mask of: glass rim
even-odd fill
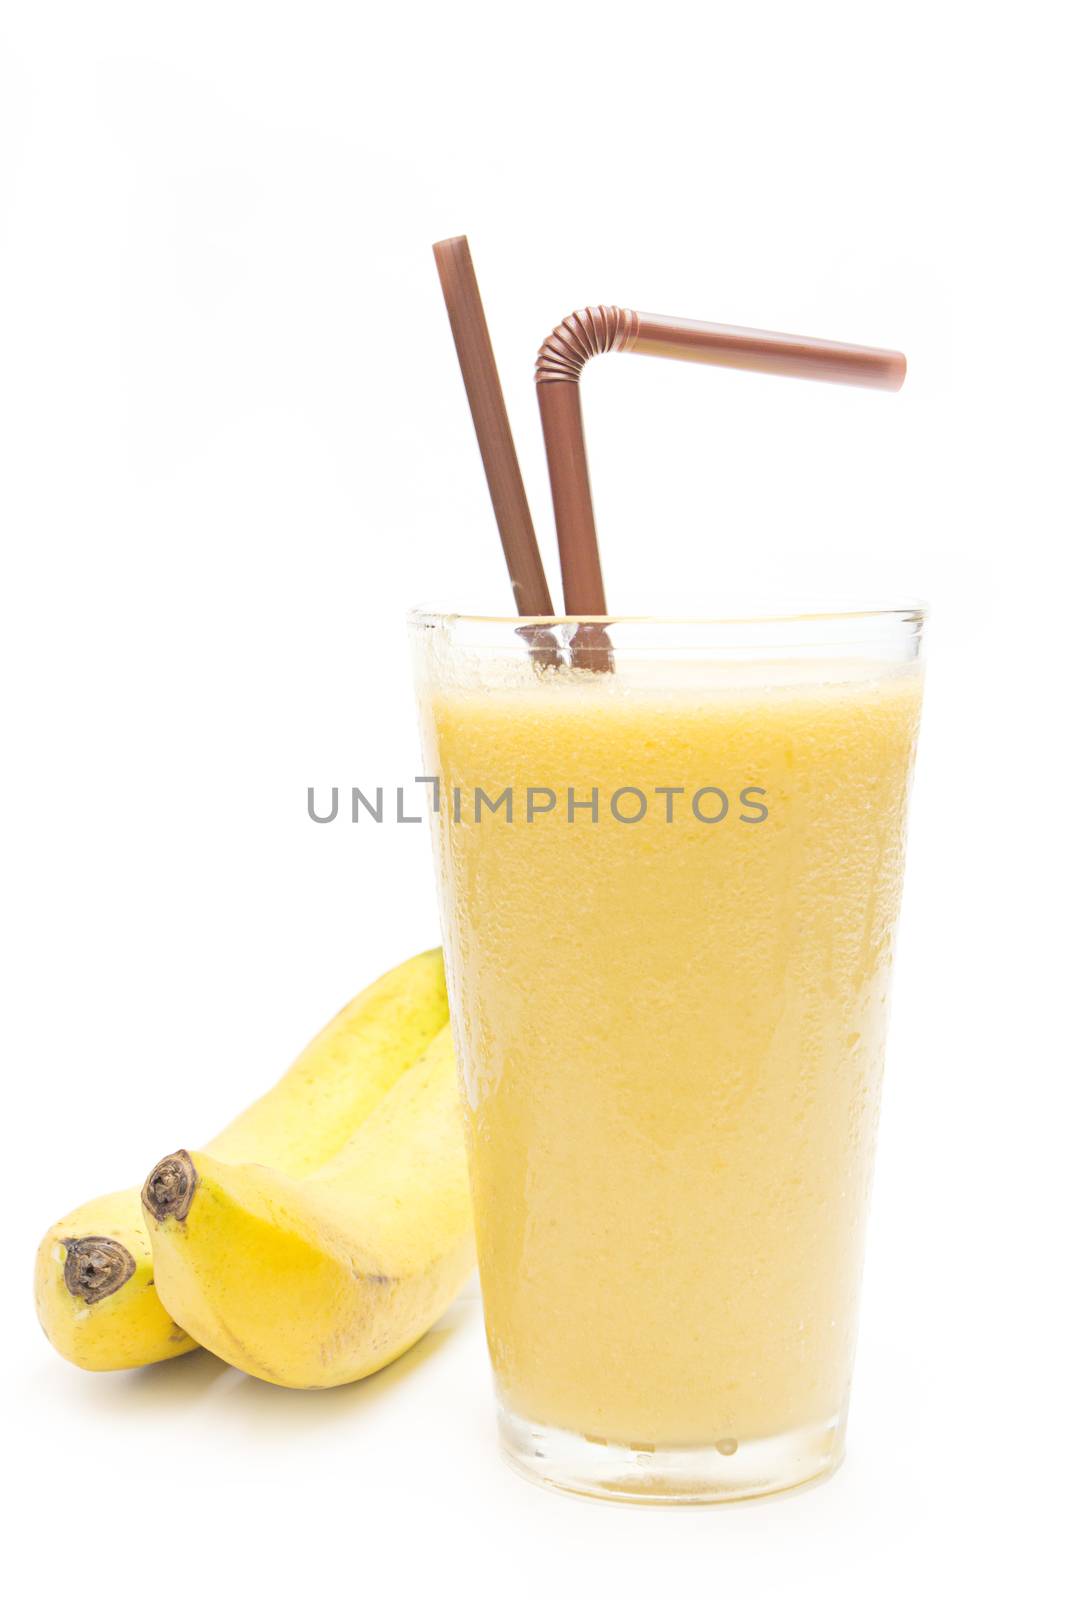
[[[876,606],[856,604],[810,605],[802,608],[765,609],[714,615],[635,613],[522,615],[516,614],[466,613],[419,605],[409,608],[405,617],[410,628],[458,624],[515,629],[579,626],[588,622],[602,626],[619,625],[671,628],[732,627],[765,624],[859,622],[922,623],[929,619],[930,609],[926,602],[917,601],[893,606]]]

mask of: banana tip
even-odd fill
[[[156,1221],[161,1222],[171,1217],[179,1221],[184,1220],[190,1208],[198,1179],[196,1170],[188,1151],[182,1149],[164,1158],[152,1169],[143,1187],[141,1197],[144,1208]]]
[[[63,1271],[64,1282],[69,1293],[90,1307],[115,1292],[132,1277],[136,1269],[134,1257],[125,1246],[113,1238],[90,1235],[64,1240],[66,1254]]]

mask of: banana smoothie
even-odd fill
[[[922,693],[918,663],[835,654],[828,659],[633,661],[621,650],[610,673],[431,663],[422,679],[425,758],[441,784],[436,840],[453,1025],[460,1065],[488,1339],[505,1423],[529,1438],[561,1431],[586,1445],[618,1447],[651,1474],[664,1454],[717,1450],[723,1462],[766,1441],[795,1441],[806,1465],[777,1464],[737,1492],[757,1492],[824,1471],[840,1454],[853,1354],[865,1218],[872,1174],[893,937],[901,886],[905,809]]]

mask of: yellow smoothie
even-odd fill
[[[503,1406],[524,1420],[637,1450],[719,1444],[721,1449],[841,1418],[847,1403],[883,1055],[892,940],[901,886],[905,808],[922,691],[918,667],[838,659],[830,663],[618,665],[616,673],[536,672],[526,663],[423,687],[426,756],[442,780],[436,842],[455,1034],[461,1066],[488,1341]],[[482,803],[474,820],[475,789],[495,800],[512,789],[512,816]]]

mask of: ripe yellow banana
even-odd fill
[[[440,950],[418,955],[387,973],[349,1003],[308,1046],[283,1078],[204,1148],[226,1162],[264,1162],[298,1179],[329,1161],[447,1022],[448,1010]],[[93,1200],[65,1217],[46,1233],[37,1255],[35,1290],[39,1319],[52,1344],[72,1362],[91,1371],[143,1366],[185,1353],[196,1343],[167,1313],[157,1295],[149,1240],[142,1216],[139,1190],[133,1188]]]
[[[414,1344],[446,1309],[474,1265],[473,1229],[454,1056],[449,1028],[445,1027],[421,1060],[404,1073],[334,1159],[301,1181],[264,1166],[231,1164],[213,1154],[181,1151],[157,1164],[141,1194],[160,1296],[173,1318],[213,1352],[250,1375],[291,1388],[320,1388],[346,1383],[382,1368]]]

